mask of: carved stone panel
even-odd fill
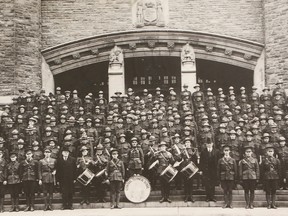
[[[132,17],[133,25],[137,28],[141,28],[145,26],[152,26],[165,27],[168,23],[169,8],[168,7],[168,0],[135,0],[132,6]]]

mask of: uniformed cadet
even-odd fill
[[[279,159],[275,158],[274,155],[274,149],[273,145],[269,144],[267,145],[266,146],[266,151],[267,155],[264,159],[261,164],[261,173],[263,180],[264,191],[266,192],[266,196],[267,206],[268,209],[275,209],[277,208],[275,203],[276,199],[276,191],[278,188],[278,184],[279,180],[281,177],[281,168]]]
[[[257,159],[253,158],[252,155],[253,151],[252,150],[253,147],[249,146],[244,146],[244,149],[245,153],[244,157],[239,163],[239,179],[242,184],[244,191],[244,195],[246,203],[246,204],[245,208],[248,209],[249,208],[253,209],[254,207],[254,202],[256,185],[259,180],[260,176],[259,164],[258,163]]]
[[[182,157],[184,161],[181,163],[180,167],[183,168],[190,163],[191,163],[191,160],[196,166],[198,158],[197,153],[192,147],[192,142],[190,138],[186,138],[184,141],[184,147],[181,152],[181,157]],[[189,178],[185,178],[184,181],[184,191],[185,195],[184,202],[186,202],[190,201],[194,203],[195,201],[193,198],[193,177]]]
[[[10,162],[7,164],[6,169],[6,182],[3,182],[3,184],[6,184],[7,183],[11,198],[11,208],[10,212],[16,211],[17,213],[19,210],[19,203],[20,183],[20,164],[17,160],[17,155],[15,152],[11,152],[10,155]]]
[[[106,168],[109,158],[107,155],[103,154],[104,147],[100,144],[98,144],[96,148],[96,151],[94,159],[94,163],[92,167],[94,173],[98,173],[102,172]],[[106,202],[104,198],[105,197],[106,185],[106,183],[105,185],[107,179],[105,177],[104,181],[102,178],[97,178],[97,177],[93,179],[93,184],[95,185],[96,191],[96,202]],[[107,175],[105,173],[105,171],[103,175]]]
[[[54,187],[56,184],[56,177],[55,179],[56,171],[56,159],[52,158],[51,155],[51,149],[47,146],[44,151],[44,153],[45,157],[39,161],[39,185],[42,185],[44,198],[44,211],[51,210],[53,210],[52,205]]]
[[[40,148],[39,143],[38,141],[34,141],[32,144],[32,148],[33,158],[34,159],[38,161],[40,161],[44,156],[43,152]]]
[[[173,165],[175,161],[171,153],[166,150],[167,146],[167,145],[163,140],[159,145],[159,152],[156,156],[159,161],[159,166],[157,170],[157,172],[159,176],[161,191],[161,195],[162,197],[159,202],[161,203],[165,201],[169,202],[170,203],[172,202],[169,197],[170,195],[170,182],[169,182],[160,175],[165,168],[170,165]]]
[[[78,174],[81,175],[85,170],[90,168],[93,162],[92,157],[91,158],[88,154],[88,149],[86,146],[82,146],[80,150],[81,151],[81,155],[77,160],[76,165],[77,163]],[[90,184],[86,185],[82,185],[81,183],[81,191],[82,199],[80,203],[80,205],[83,205],[85,202],[88,206],[90,203],[89,198],[90,200],[90,194],[91,186]]]
[[[21,161],[25,160],[25,151],[24,146],[25,144],[23,139],[19,139],[18,142],[18,147],[15,151],[16,155],[17,153],[17,158],[19,162],[23,162]]]
[[[221,159],[219,159],[217,166],[218,179],[220,180],[222,189],[223,189],[224,193],[224,203],[223,208],[233,208],[232,205],[232,191],[234,187],[235,181],[237,177],[237,165],[235,159],[231,158],[230,155],[231,147],[227,144],[226,144],[222,146],[224,155]]]
[[[288,184],[287,180],[288,176],[288,148],[286,145],[286,141],[285,137],[281,136],[279,138],[279,146],[276,150],[276,152],[281,164],[281,171],[280,186],[283,190],[287,190],[288,186],[287,184]]]
[[[144,155],[143,151],[138,145],[138,141],[136,137],[133,137],[131,140],[131,148],[128,152],[128,166],[129,176],[138,175],[142,174],[142,172],[144,168]]]
[[[32,150],[28,149],[25,154],[26,158],[25,160],[20,163],[20,176],[23,188],[26,198],[26,207],[24,211],[34,211],[34,204],[35,194],[36,184],[38,183],[39,175],[38,167],[39,165],[38,161],[34,160],[33,158],[33,154]]]
[[[108,178],[110,183],[110,205],[111,209],[116,208],[122,208],[119,206],[120,200],[120,191],[124,182],[125,176],[125,170],[123,162],[119,159],[118,158],[118,150],[116,149],[111,149],[111,158],[107,165],[106,169],[108,174]]]

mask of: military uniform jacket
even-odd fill
[[[88,156],[84,156],[77,158],[77,163],[76,161],[77,166],[79,169],[80,174],[86,169],[90,167],[92,162],[92,158]]]
[[[219,159],[217,167],[218,176],[219,180],[223,181],[224,180],[235,180],[237,175],[237,165],[235,159],[228,157],[229,158],[221,157],[223,158]]]
[[[144,163],[144,155],[142,149],[137,148],[133,148],[129,150],[128,155],[128,168],[131,169],[141,169],[143,167]]]
[[[0,161],[0,182],[3,183],[1,182],[5,181],[6,177],[6,165],[7,165],[5,160],[3,157]]]
[[[282,170],[281,174],[283,178],[287,178],[288,176],[288,147],[286,146],[282,147],[279,147],[277,152],[279,160],[280,160],[281,164],[281,172]]]
[[[247,180],[252,179],[254,180],[259,179],[260,175],[259,165],[256,159],[252,157],[248,158],[243,158],[239,163],[239,179],[242,180]]]
[[[29,161],[25,159],[25,160],[20,163],[20,173],[21,181],[34,181],[38,180],[39,176],[38,177],[39,171],[39,167],[38,169],[39,163],[39,162],[33,159],[32,159]]]
[[[118,148],[120,157],[124,164],[127,164],[128,162],[128,153],[130,149],[130,144],[125,142],[126,143],[119,143]]]
[[[45,158],[39,161],[39,180],[42,180],[43,183],[54,183],[54,176],[52,174],[53,171],[56,170],[56,159],[52,158],[49,158],[49,160],[46,158]]]
[[[121,160],[117,159],[115,160],[113,159],[109,161],[106,168],[107,170],[109,181],[123,181],[125,177],[125,170],[123,162]]]
[[[20,183],[20,163],[17,161],[13,162],[11,162],[7,164],[6,168],[7,182],[9,184],[16,184]]]
[[[101,171],[102,169],[106,168],[108,161],[108,157],[103,154],[99,155],[96,154],[94,160],[96,164],[95,163],[94,169],[97,169],[97,171]]]
[[[174,164],[175,161],[171,153],[167,151],[164,151],[157,154],[157,158],[159,161],[159,166],[157,170],[158,175],[159,174],[170,164]]]
[[[279,179],[281,174],[281,168],[279,159],[278,159],[274,157],[265,157],[261,165],[262,176],[264,180],[268,180]]]

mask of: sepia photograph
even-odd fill
[[[0,213],[14,215],[99,216],[242,216],[287,215],[288,203],[288,0],[0,0]]]

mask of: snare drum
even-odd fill
[[[199,169],[191,160],[180,172],[188,179],[192,178],[198,171]]]
[[[87,170],[86,168],[82,174],[78,176],[77,181],[81,183],[81,184],[85,186],[89,184],[91,182],[95,175],[92,171],[87,168]]]
[[[171,182],[174,179],[178,172],[176,168],[175,169],[172,165],[168,165],[161,173],[160,176],[164,178],[167,182]]]

